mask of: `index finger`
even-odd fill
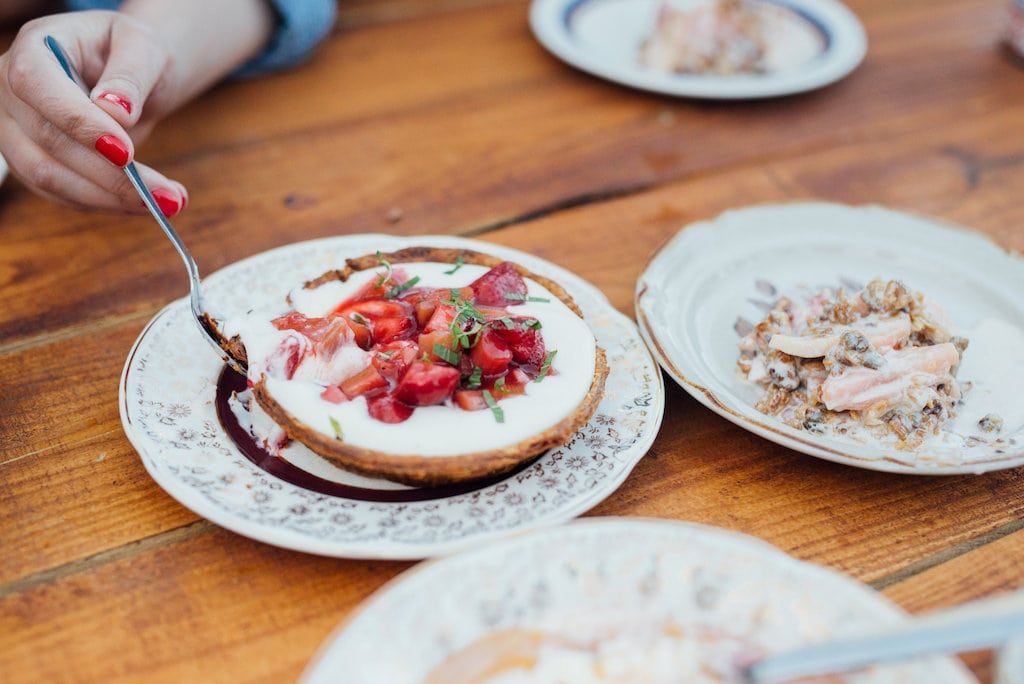
[[[87,147],[95,149],[114,165],[123,166],[133,160],[134,148],[130,137],[121,125],[94,103],[76,83],[66,76],[57,59],[46,46],[45,39],[49,32],[63,45],[70,46],[78,43],[69,38],[61,39],[59,31],[31,30],[27,24],[9,54],[7,77],[11,93],[72,139]],[[74,62],[76,56],[72,50],[67,57]]]

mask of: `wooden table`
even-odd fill
[[[524,249],[568,267],[600,287],[622,311],[631,312],[633,284],[651,251],[686,223],[740,205],[810,198],[891,205],[970,225],[1018,251],[1024,248],[1024,73],[998,48],[1007,3],[1002,0],[862,0],[851,3],[866,24],[871,44],[868,61],[849,79],[817,93],[767,102],[730,104],[686,102],[632,92],[575,72],[541,50],[527,30],[525,0],[345,0],[340,28],[312,64],[290,74],[223,86],[165,122],[139,156],[189,185],[192,205],[176,222],[206,273],[264,249],[311,237],[368,231],[461,234]],[[295,679],[321,640],[357,604],[410,563],[332,560],[281,550],[228,533],[182,508],[151,481],[120,429],[116,383],[130,344],[156,309],[186,292],[181,263],[149,219],[79,213],[47,204],[10,181],[0,191],[0,668],[4,681],[275,681]],[[643,515],[699,521],[757,535],[800,558],[830,566],[869,583],[913,612],[948,605],[1024,584],[1024,470],[948,478],[893,476],[834,465],[783,449],[734,427],[670,385],[664,426],[654,447],[621,489],[592,512],[597,515]],[[983,679],[991,676],[991,658],[979,653],[966,658]]]

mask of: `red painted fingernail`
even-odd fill
[[[161,188],[151,189],[151,193],[156,201],[162,212],[167,217],[171,217],[178,213],[183,207],[183,203],[181,197],[175,192]]]
[[[132,112],[132,105],[131,101],[124,97],[115,93],[109,91],[105,91],[98,96],[98,99],[104,99],[122,108],[130,115]]]
[[[123,167],[129,162],[129,152],[127,146],[115,136],[109,134],[105,134],[98,138],[95,144],[95,148],[99,152],[109,161],[119,167]]]

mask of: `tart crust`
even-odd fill
[[[322,457],[343,468],[365,475],[417,486],[435,486],[495,476],[509,471],[550,449],[566,444],[576,432],[588,422],[600,403],[609,371],[605,351],[597,345],[593,379],[588,393],[572,413],[551,428],[529,436],[517,443],[500,449],[445,456],[401,455],[352,446],[313,429],[283,409],[266,388],[263,379],[253,386],[253,396],[266,413],[293,439],[303,444]],[[394,264],[417,262],[455,263],[461,256],[464,263],[493,267],[503,262],[500,258],[470,250],[423,247],[410,247],[393,253],[368,255],[347,260],[344,269],[329,271],[303,285],[308,290],[332,281],[345,281],[354,273],[379,267],[381,257]],[[535,274],[517,264],[513,264],[521,275],[544,286],[582,319],[582,312],[564,288],[547,278]],[[238,337],[226,339],[210,318],[208,323],[223,347],[232,357],[244,364],[246,360],[244,347]]]

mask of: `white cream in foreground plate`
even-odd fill
[[[611,660],[621,665],[644,648],[643,635],[649,626],[671,623],[682,631],[709,630],[771,652],[839,635],[856,633],[903,620],[903,613],[875,591],[835,572],[796,560],[758,539],[712,527],[657,520],[595,518],[502,541],[409,570],[374,595],[326,642],[303,676],[306,684],[325,684],[329,682],[409,684],[424,682],[425,677],[453,654],[489,635],[510,630],[538,631],[569,639],[589,639],[603,627],[628,629],[630,649],[617,651]],[[875,669],[847,679],[852,684],[927,682],[931,684],[965,684],[976,681],[959,662],[945,657]],[[628,681],[712,681],[684,676],[707,650],[662,651],[639,664],[654,672],[671,662],[671,677],[634,677]],[[575,662],[564,662],[562,681],[602,681],[581,676]]]
[[[926,474],[980,473],[1024,464],[1024,356],[1024,322],[1024,261],[977,233],[885,208],[810,203],[756,207],[728,212],[713,220],[689,225],[655,255],[637,284],[636,311],[642,332],[664,369],[694,397],[727,419],[772,441],[811,455],[864,468],[894,472]],[[943,306],[956,324],[954,331],[971,339],[957,378],[976,383],[966,395],[954,428],[967,436],[980,417],[993,410],[1005,419],[999,441],[965,446],[963,438],[947,433],[928,440],[918,451],[900,451],[890,444],[864,443],[797,430],[753,408],[761,391],[740,377],[735,368],[738,336],[733,327],[739,315],[754,323],[763,317],[765,304],[802,287],[834,286],[846,281],[865,283],[874,277],[902,279],[912,290],[923,292]]]
[[[639,46],[653,29],[661,0],[533,0],[530,15],[531,28],[540,43],[560,59],[586,72],[630,87],[671,95],[712,99],[748,99],[781,96],[820,88],[846,76],[860,64],[866,54],[867,40],[862,26],[854,14],[837,0],[773,0],[773,4],[789,10],[797,21],[806,24],[807,30],[818,33],[821,47],[817,55],[789,68],[760,75],[697,75],[664,73],[642,67],[636,58]],[[696,4],[702,0],[673,0],[674,5],[684,7]]]
[[[482,242],[448,237],[400,238],[382,235],[355,235],[294,244],[245,259],[204,279],[204,293],[218,316],[227,317],[268,305],[276,306],[298,284],[344,264],[346,258],[418,245],[470,249],[506,258],[559,283],[572,295],[608,358],[610,371],[604,396],[593,418],[565,447],[549,451],[531,465],[496,482],[476,486],[458,494],[413,501],[378,501],[323,494],[275,477],[244,456],[219,423],[215,403],[216,386],[223,364],[199,333],[185,299],[174,302],[158,314],[141,333],[125,364],[120,391],[120,409],[124,430],[153,479],[183,505],[215,523],[245,536],[287,548],[329,556],[410,559],[442,554],[517,531],[563,522],[588,510],[617,489],[654,440],[661,421],[665,398],[661,375],[632,322],[616,310],[596,288],[562,268],[522,252]],[[282,452],[288,461],[303,471],[328,481],[379,493],[410,489],[397,484],[360,477],[336,467],[295,442]]]

